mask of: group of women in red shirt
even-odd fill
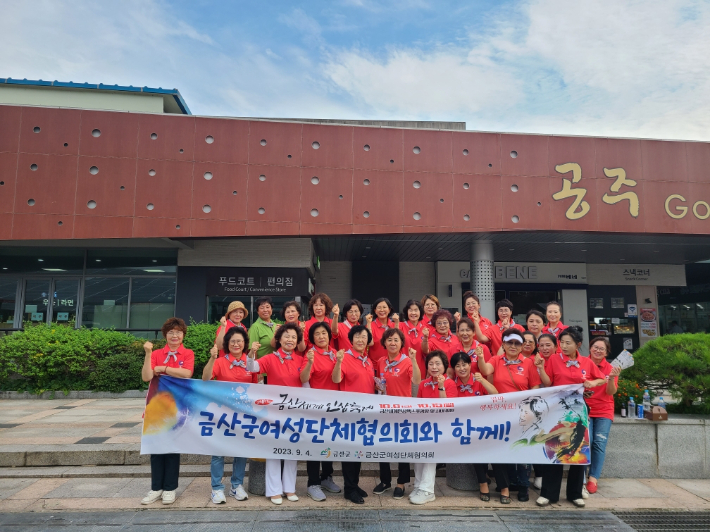
[[[300,306],[296,301],[285,303],[282,314],[285,323],[275,327],[272,352],[258,358],[259,341],[248,346],[248,335],[239,326],[221,333],[223,346],[216,345],[201,378],[255,383],[263,373],[269,384],[405,397],[444,398],[501,394],[566,384],[583,384],[591,419],[602,418],[609,423],[591,421],[589,443],[592,450],[592,466],[586,486],[584,466],[570,466],[566,497],[577,506],[584,506],[584,496],[596,491],[613,412],[613,400],[618,372],[605,359],[610,353],[607,339],[597,337],[590,346],[591,358],[580,356],[581,330],[562,325],[560,303],[548,303],[545,315],[535,309],[528,312],[525,327],[512,321],[513,305],[507,299],[496,303],[497,323],[480,315],[480,302],[472,292],[464,294],[465,317],[442,309],[435,295],[426,295],[419,301],[409,300],[398,315],[389,300],[381,297],[372,304],[373,313],[363,316],[363,305],[355,299],[347,301],[341,310],[325,293],[314,294],[309,303],[310,320],[300,322]],[[282,504],[283,495],[295,502],[296,460],[266,460],[266,495],[275,504]],[[491,464],[502,504],[510,504],[510,492],[517,489],[519,501],[528,501],[530,466],[523,464]],[[559,500],[563,465],[535,465],[535,485],[541,492],[536,504],[543,506]],[[324,490],[334,493],[342,491],[332,480],[332,462],[308,461],[308,496],[317,501],[325,500]],[[408,500],[415,505],[435,501],[434,486],[437,464],[414,464],[415,481]],[[402,499],[410,479],[410,463],[400,463],[394,490],[389,462],[381,462],[379,482],[372,493],[379,495],[393,489],[393,498]],[[359,487],[360,462],[342,462],[345,498],[360,505],[368,494]],[[222,483],[223,460],[212,458],[212,502],[224,502]],[[241,485],[244,473],[243,458],[235,458],[230,495],[240,500],[248,498]],[[474,464],[482,501],[490,501],[488,464]],[[532,416],[537,415],[533,401],[529,402]]]

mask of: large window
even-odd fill
[[[129,286],[130,278],[90,278],[85,278],[83,307],[82,314],[82,325],[92,328],[115,328],[119,329],[127,327]]]
[[[129,327],[133,329],[160,329],[166,319],[174,316],[176,282],[174,278],[133,278],[132,282]]]
[[[0,279],[0,329],[14,328],[17,287],[17,280],[13,279]]]
[[[693,333],[710,333],[710,301],[696,302],[669,304],[659,306],[659,320],[662,335],[682,332]]]

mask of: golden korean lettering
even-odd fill
[[[607,193],[603,195],[602,200],[610,206],[625,200],[629,200],[629,213],[636,219],[639,215],[639,200],[637,194],[631,191],[627,191],[623,193],[615,195],[611,195]],[[631,179],[627,179],[625,170],[622,168],[603,168],[604,172],[607,177],[616,177],[615,182],[610,186],[610,191],[618,193],[622,186],[635,187],[637,182]]]
[[[572,185],[578,183],[582,178],[581,168],[579,164],[575,163],[567,163],[556,165],[555,170],[561,174],[566,174],[572,171],[572,180],[567,179],[563,179],[563,185],[561,190],[552,195],[553,199],[557,201],[569,198],[575,198],[573,202],[566,212],[566,217],[571,220],[576,220],[585,216],[590,211],[590,206],[588,202],[583,199],[586,194],[587,190],[581,187],[573,188]]]

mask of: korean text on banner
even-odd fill
[[[582,398],[582,385],[570,385],[498,395],[437,400],[361,394],[305,388],[182,379],[163,376],[152,384],[146,407],[141,445],[142,454],[182,453],[259,458],[278,458],[310,460],[375,462],[393,460],[448,463],[542,463],[589,464],[588,410]]]

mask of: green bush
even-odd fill
[[[624,378],[638,382],[644,387],[657,393],[667,391],[686,408],[690,408],[695,401],[700,401],[701,405],[710,405],[710,334],[675,334],[664,336],[647,343],[634,354],[635,365],[623,372]]]
[[[112,330],[79,328],[75,329],[70,325],[35,325],[27,323],[24,330],[0,337],[0,389],[40,393],[45,391],[94,390],[118,392],[145,387],[140,378],[141,369],[144,359],[143,340],[130,334]],[[184,345],[195,352],[195,375],[199,376],[209,357],[210,348],[214,345],[217,324],[190,323]],[[155,350],[165,346],[165,340],[152,341]]]
[[[144,352],[141,346],[140,352],[128,353],[122,353],[110,355],[98,361],[96,368],[89,378],[91,389],[95,391],[102,391],[118,393],[128,390],[136,390],[147,389],[148,383],[142,382],[141,373],[144,361]]]

